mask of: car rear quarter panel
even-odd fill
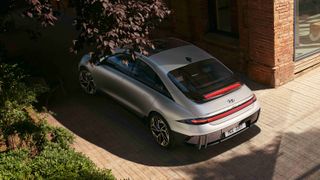
[[[177,120],[181,120],[194,118],[194,115],[189,111],[185,109],[185,108],[178,104],[173,100],[163,95],[158,93],[159,94],[155,94],[155,101],[154,101],[152,106],[153,110],[151,111],[154,111],[158,113],[164,117],[168,123],[170,127],[173,131],[176,131],[177,121]]]

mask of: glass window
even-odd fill
[[[123,54],[119,54],[112,56],[108,57],[106,63],[111,66],[120,71],[128,74],[132,69],[135,63],[129,55]]]
[[[145,63],[140,60],[139,61],[136,66],[135,66],[133,70],[133,74],[137,79],[150,86],[154,86],[155,82],[156,75],[150,67]]]
[[[295,59],[298,60],[304,57],[320,50],[320,0],[296,0],[295,3],[295,40]]]
[[[208,4],[209,6],[209,19],[210,31],[214,32],[218,32],[234,36],[238,36],[238,11],[237,0],[209,0]]]
[[[221,88],[232,83],[237,82],[233,75],[234,74],[219,62],[213,59],[209,59],[207,60],[199,61],[177,69],[170,71],[168,75],[172,81],[186,96],[193,100],[198,101],[203,100],[203,95]]]
[[[140,60],[137,60],[137,62],[136,66],[134,66],[132,73],[133,75],[136,79],[152,88],[165,95],[166,96],[170,97],[170,95],[169,93],[162,82],[158,76],[153,70],[151,67],[150,67],[144,62]]]

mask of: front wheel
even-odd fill
[[[81,71],[80,69],[79,76],[79,82],[82,89],[88,94],[92,95],[96,93],[96,86],[93,79],[92,75],[88,70],[82,69]]]
[[[169,126],[163,117],[157,114],[153,114],[150,116],[149,127],[153,137],[158,144],[162,147],[165,148],[171,148],[173,145],[174,143],[174,139],[171,130]]]

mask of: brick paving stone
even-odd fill
[[[100,167],[110,169],[118,179],[235,179],[319,179],[320,173],[320,68],[317,68],[276,89],[260,89],[254,90],[262,107],[261,115],[256,127],[250,129],[227,141],[215,146],[199,151],[195,148],[182,145],[170,151],[164,151],[154,143],[143,126],[136,117],[109,98],[99,97],[86,97],[77,94],[53,106],[52,110],[58,114],[54,117],[48,116],[49,123],[59,126],[63,126],[69,129],[77,135],[73,146],[76,151],[84,153]],[[108,110],[103,110],[104,105]]]

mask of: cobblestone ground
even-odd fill
[[[267,89],[251,83],[250,88],[254,89],[262,108],[260,119],[256,126],[225,142],[200,151],[191,146],[181,145],[170,151],[160,149],[153,141],[142,121],[109,97],[102,95],[90,97],[80,93],[69,95],[53,105],[50,109],[57,114],[48,120],[53,124],[61,124],[73,132],[77,137],[73,145],[76,150],[85,154],[100,167],[111,169],[118,179],[255,179],[320,179],[320,68],[318,68],[277,89]]]

